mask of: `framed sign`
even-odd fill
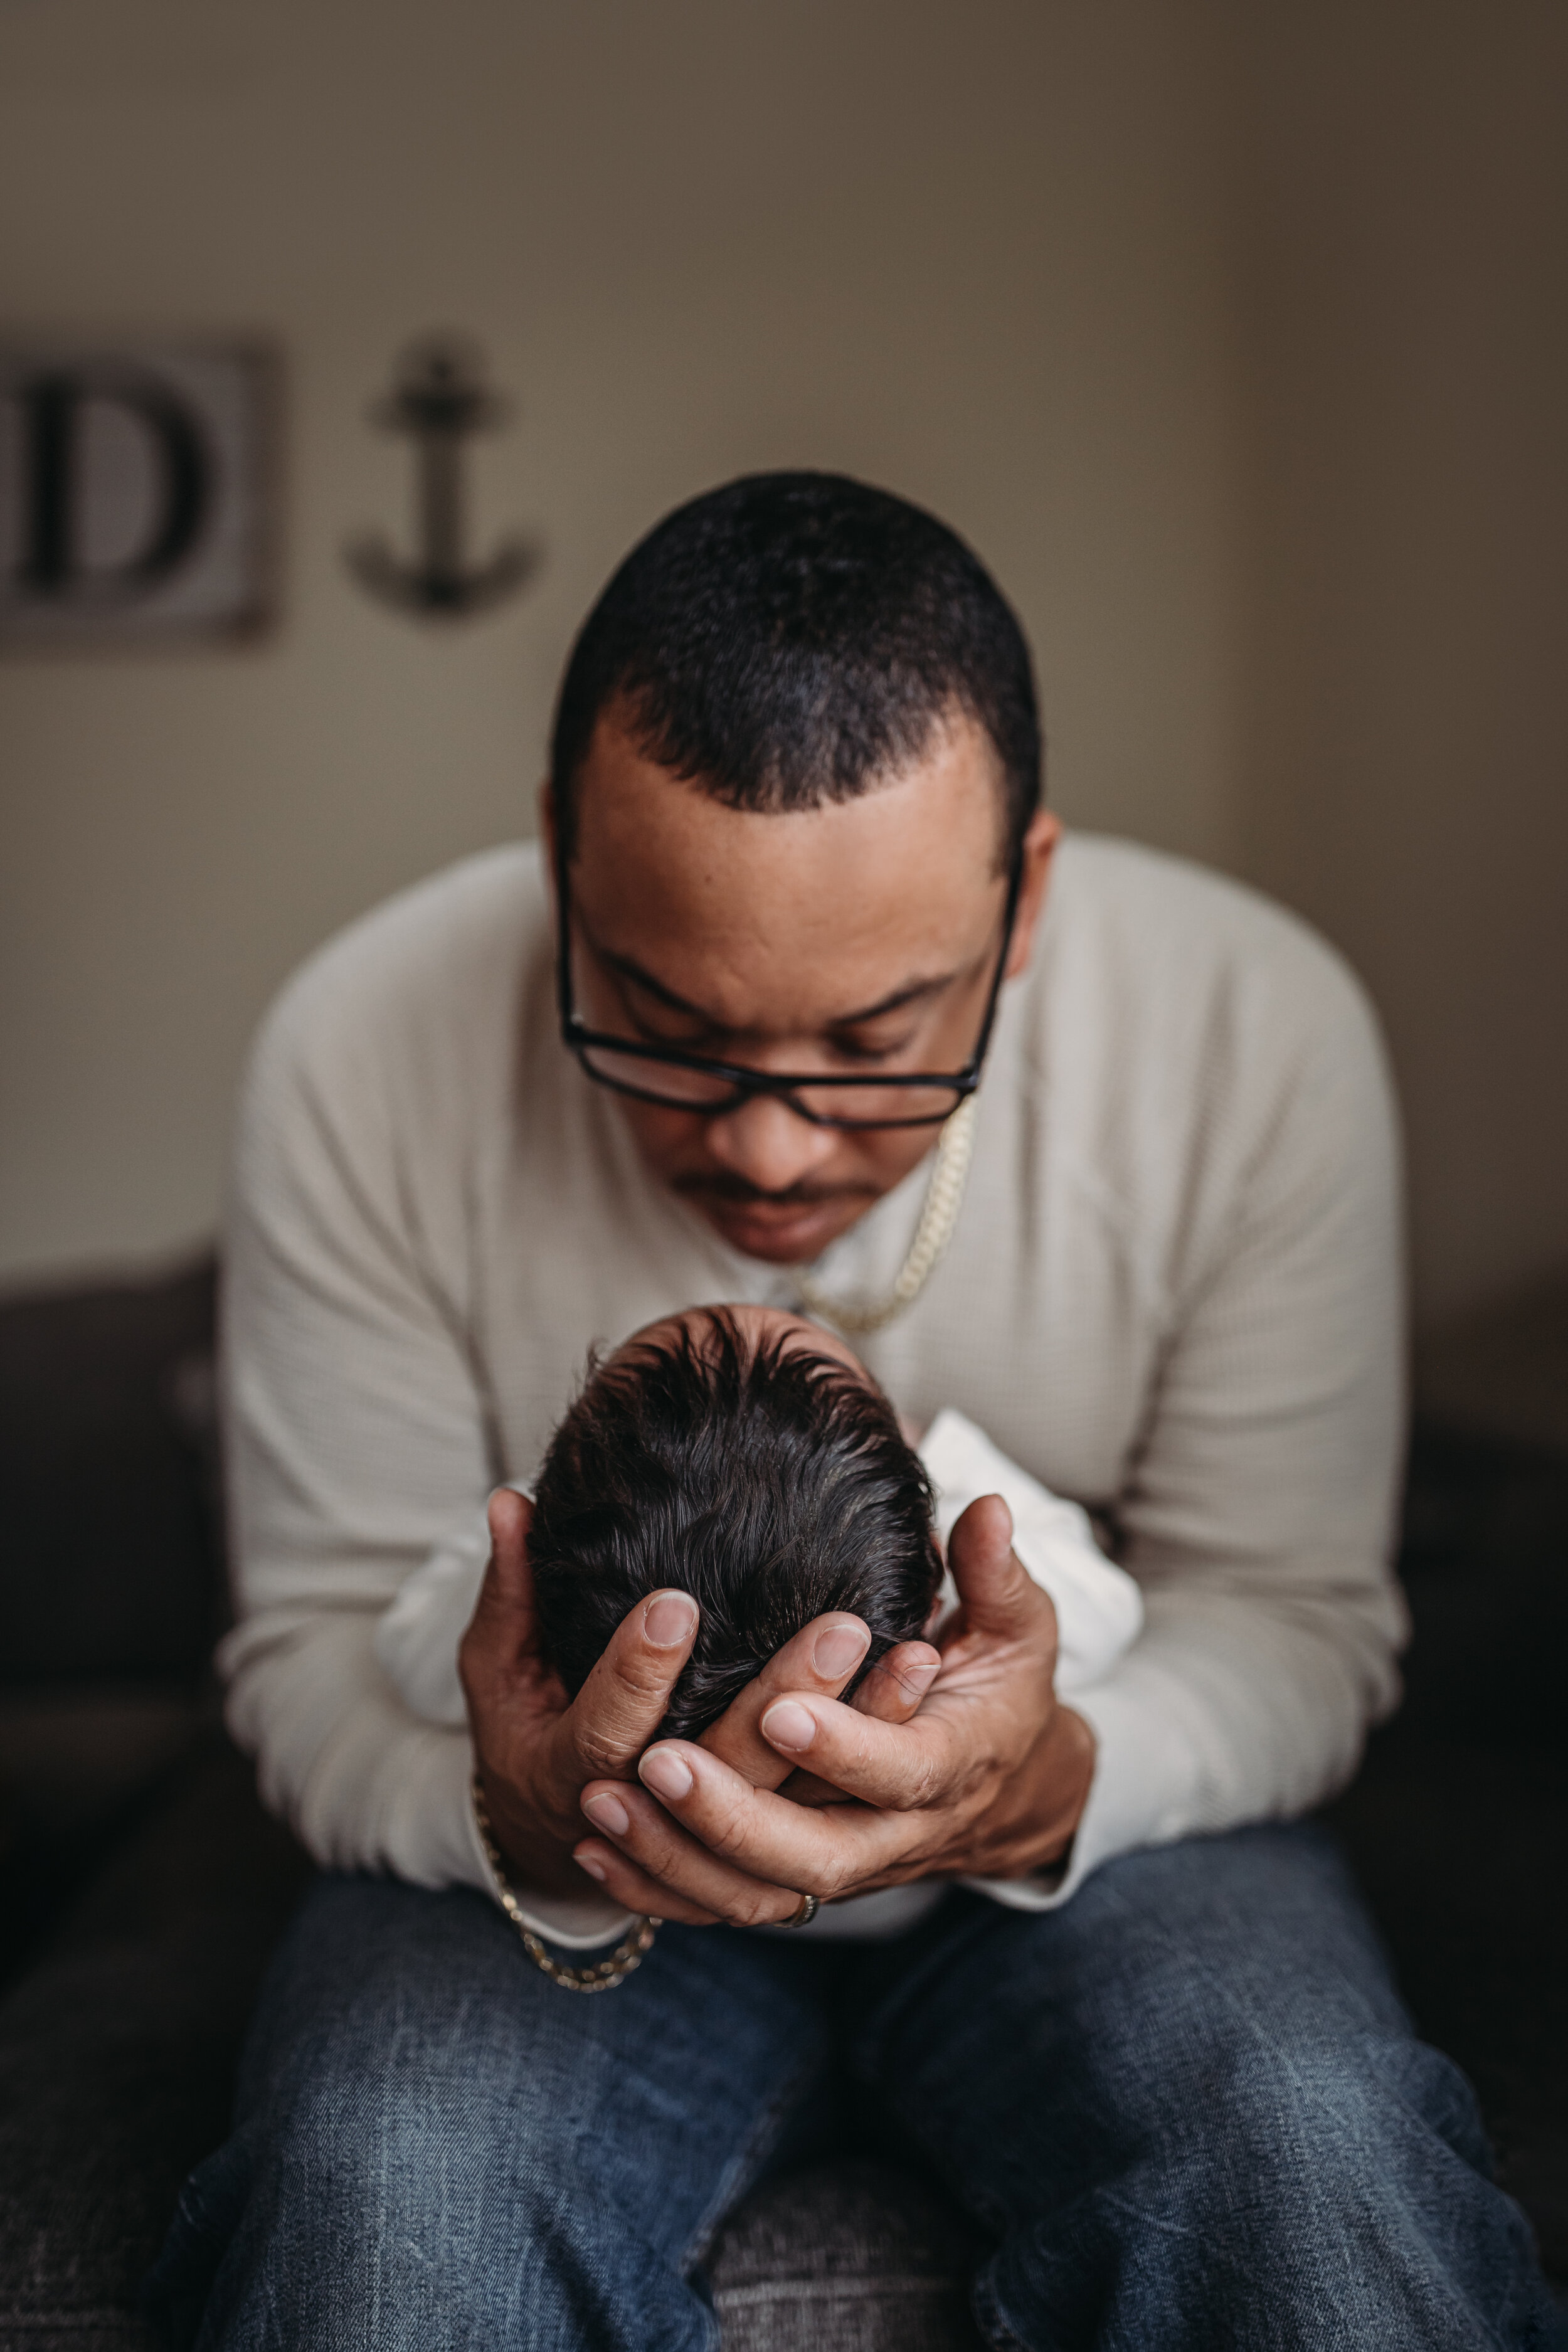
[[[0,335],[0,645],[11,647],[105,646],[229,635],[256,629],[268,618],[271,599],[278,362],[265,347],[231,341],[121,341],[73,345]]]

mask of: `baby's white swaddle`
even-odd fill
[[[1056,1688],[1065,1699],[1100,1681],[1131,1646],[1143,1626],[1142,1591],[1132,1578],[1101,1553],[1083,1507],[1057,1496],[1005,1455],[975,1424],[955,1410],[945,1409],[932,1422],[919,1450],[935,1495],[937,1528],[945,1553],[953,1526],[970,1504],[984,1495],[1000,1494],[1012,1513],[1014,1549],[1027,1573],[1050,1597],[1058,1618],[1058,1642]],[[940,1593],[944,1607],[956,1603],[957,1593],[950,1571]]]
[[[976,1425],[951,1408],[935,1417],[919,1450],[936,1497],[938,1532],[945,1550],[953,1525],[971,1502],[986,1494],[999,1493],[1013,1513],[1015,1550],[1026,1571],[1051,1597],[1058,1621],[1058,1691],[1067,1699],[1101,1678],[1135,1639],[1142,1624],[1142,1593],[1131,1578],[1100,1553],[1082,1507],[1057,1496],[1003,1454]],[[489,1533],[482,1516],[473,1529],[441,1547],[408,1579],[377,1624],[374,1649],[383,1669],[413,1713],[433,1722],[460,1727],[467,1719],[457,1664],[458,1644],[474,1611],[489,1553]],[[950,1574],[941,1589],[944,1607],[957,1600]]]

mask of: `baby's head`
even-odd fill
[[[575,1694],[628,1610],[648,1591],[679,1586],[697,1598],[702,1615],[694,1650],[675,1687],[662,1733],[696,1738],[778,1649],[812,1620],[828,1611],[850,1611],[869,1625],[872,1640],[861,1675],[895,1643],[921,1634],[942,1575],[926,1475],[885,1397],[842,1343],[795,1316],[747,1307],[692,1309],[648,1327],[590,1370],[584,1388],[555,1433],[538,1481],[529,1552],[547,1650],[569,1692]]]

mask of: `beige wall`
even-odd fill
[[[1247,313],[1255,324],[1258,542],[1248,678],[1247,866],[1339,940],[1370,983],[1388,1028],[1405,1108],[1411,1161],[1417,1307],[1423,1323],[1441,1323],[1568,1265],[1568,19],[1561,0],[1315,0],[1314,7],[1260,12],[1254,231]]]
[[[175,1246],[211,1225],[232,1082],[248,1028],[289,965],[330,929],[400,882],[529,823],[555,676],[575,621],[617,554],[669,503],[742,467],[800,462],[849,467],[931,502],[975,541],[1020,605],[1039,650],[1059,803],[1073,815],[1226,860],[1237,843],[1237,649],[1243,561],[1224,159],[1211,19],[1203,6],[895,4],[462,0],[276,0],[267,8],[191,0],[15,0],[0,8],[0,284],[6,315],[67,326],[238,323],[274,331],[291,366],[287,618],[275,641],[247,654],[0,665],[3,1271],[61,1266]],[[363,422],[395,348],[412,331],[450,320],[483,337],[522,415],[483,458],[480,520],[540,529],[552,552],[538,590],[494,620],[426,633],[364,603],[338,563],[343,536],[368,521],[402,522],[407,456]]]
[[[744,467],[842,465],[929,500],[971,536],[1019,604],[1040,656],[1057,802],[1068,814],[1250,872],[1322,924],[1367,974],[1388,1022],[1410,1113],[1420,1301],[1437,1317],[1568,1255],[1563,1013],[1565,436],[1563,26],[1558,0],[1350,0],[1258,10],[1236,0],[595,0],[595,5],[350,0],[0,0],[0,301],[5,319],[69,328],[239,325],[274,332],[290,365],[286,614],[275,638],[245,654],[0,664],[0,1278],[174,1249],[211,1227],[234,1073],[257,1012],[294,960],[339,921],[406,878],[527,824],[557,667],[583,606],[627,541],[673,500]],[[542,530],[550,564],[523,604],[451,634],[424,633],[366,604],[338,562],[347,533],[403,518],[407,457],[363,421],[399,343],[444,321],[478,332],[522,413],[480,462],[480,523]]]

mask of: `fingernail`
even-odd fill
[[[792,1753],[802,1752],[811,1745],[817,1728],[816,1720],[809,1711],[798,1702],[787,1699],[777,1703],[762,1717],[761,1729],[773,1745]]]
[[[604,1866],[591,1852],[575,1853],[574,1858],[579,1868],[595,1880],[602,1884],[607,1881],[607,1874]]]
[[[689,1595],[678,1590],[661,1591],[651,1598],[645,1609],[644,1628],[646,1637],[652,1646],[673,1648],[685,1642],[694,1630],[698,1616],[697,1604]]]
[[[863,1627],[839,1626],[827,1629],[817,1636],[812,1654],[815,1671],[825,1680],[836,1681],[847,1678],[859,1663],[869,1643],[869,1633]]]
[[[597,1827],[615,1836],[624,1836],[631,1826],[626,1808],[616,1797],[606,1791],[583,1801],[583,1810]]]
[[[684,1798],[693,1787],[693,1775],[689,1766],[678,1753],[668,1748],[656,1748],[643,1757],[638,1767],[640,1780],[658,1796],[673,1801]]]
[[[940,1671],[940,1661],[912,1666],[904,1670],[897,1677],[908,1694],[918,1696],[924,1694]]]

